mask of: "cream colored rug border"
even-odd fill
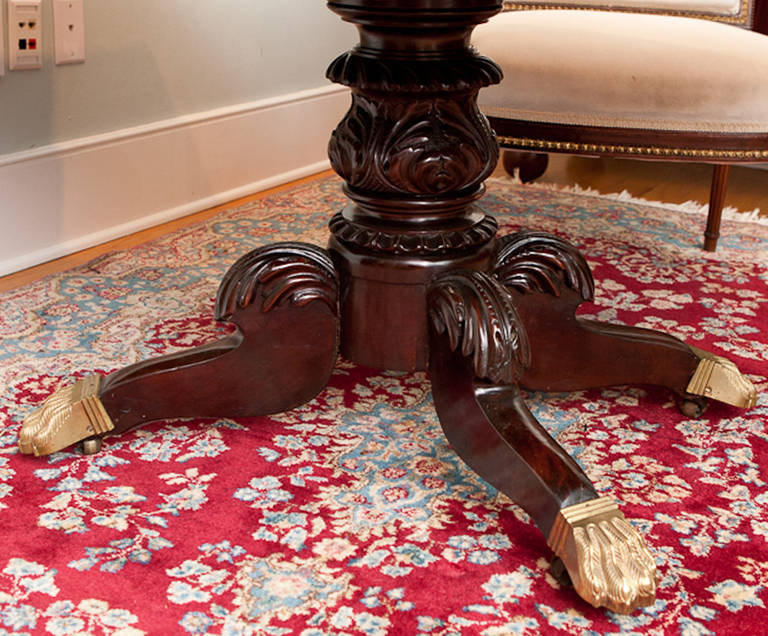
[[[688,214],[707,216],[709,206],[696,201],[687,201],[679,204],[650,200],[633,196],[626,190],[616,193],[604,193],[589,187],[583,187],[577,184],[569,187],[551,183],[539,183],[535,182],[523,184],[517,176],[495,176],[488,179],[487,182],[496,182],[517,185],[528,188],[534,188],[596,197],[647,206],[682,212]],[[722,218],[726,220],[763,225],[768,227],[768,216],[760,214],[760,209],[756,208],[751,211],[741,211],[730,205],[723,208]]]

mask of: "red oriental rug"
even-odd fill
[[[101,453],[87,457],[63,451],[45,459],[19,455],[15,447],[22,417],[59,385],[93,370],[105,373],[141,359],[207,341],[218,333],[210,317],[218,281],[238,256],[256,246],[284,239],[326,243],[328,217],[343,204],[339,181],[331,177],[228,210],[207,221],[141,247],[108,255],[78,268],[0,296],[0,633],[5,634],[354,634],[760,634],[768,620],[768,398],[768,226],[727,220],[717,254],[699,251],[704,218],[641,204],[494,182],[482,203],[506,231],[535,226],[570,239],[585,253],[598,283],[596,303],[581,310],[595,318],[661,329],[734,360],[758,387],[759,404],[748,412],[713,403],[700,421],[683,417],[667,390],[643,385],[528,397],[534,414],[580,462],[599,490],[618,498],[657,558],[659,577],[657,604],[626,617],[591,608],[551,578],[546,543],[521,510],[470,472],[448,447],[434,413],[427,375],[386,372],[339,361],[330,385],[313,402],[280,416],[237,420],[160,422],[107,441]]]

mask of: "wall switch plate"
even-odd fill
[[[42,17],[41,0],[8,0],[8,23],[7,28],[9,60],[9,70],[16,70],[38,69],[42,67],[42,32],[41,23]]]
[[[55,63],[57,65],[76,63],[85,62],[84,8],[84,0],[53,0]]]

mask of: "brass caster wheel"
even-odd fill
[[[95,437],[84,440],[77,444],[76,451],[84,455],[92,455],[97,453],[101,451],[102,445],[102,439],[98,437]]]
[[[563,587],[573,587],[573,583],[563,561],[560,557],[555,556],[550,563],[550,572],[557,582]]]
[[[706,398],[698,396],[688,395],[679,399],[678,404],[679,410],[687,417],[694,419],[700,418],[707,409],[709,402]]]

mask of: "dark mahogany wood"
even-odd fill
[[[694,351],[678,338],[657,331],[580,319],[575,316],[579,304],[593,300],[594,285],[591,273],[582,255],[571,244],[550,234],[532,231],[526,231],[502,238],[493,275],[512,293],[516,308],[531,344],[531,361],[519,380],[521,385],[532,390],[565,391],[624,384],[652,384],[669,387],[682,399],[687,399],[686,387],[700,360]]]
[[[118,433],[151,420],[181,417],[245,417],[283,411],[307,401],[323,389],[332,371],[339,343],[345,357],[381,369],[430,369],[437,412],[447,437],[464,460],[477,472],[524,507],[547,536],[560,509],[596,499],[595,489],[573,459],[542,429],[523,402],[517,385],[558,391],[631,382],[664,384],[681,396],[698,359],[684,343],[658,332],[581,321],[574,316],[579,303],[591,299],[595,284],[583,258],[568,242],[540,232],[522,232],[503,240],[496,239],[497,223],[476,204],[498,159],[498,141],[477,106],[478,90],[501,79],[495,63],[476,54],[469,44],[472,28],[501,9],[501,0],[331,0],[327,6],[360,29],[360,45],[331,63],[327,76],[351,88],[351,107],[332,135],[328,150],[332,165],[344,181],[349,204],[330,221],[329,252],[310,245],[289,242],[258,248],[237,261],[225,276],[217,295],[216,318],[235,324],[233,334],[207,345],[127,367],[103,379],[98,397]],[[56,421],[43,422],[43,416],[30,419],[22,451],[36,453],[45,427],[56,429]],[[61,397],[86,404],[73,410],[91,434],[87,409],[98,410],[91,396],[78,399],[65,392]]]
[[[283,243],[257,249],[238,260],[225,275],[218,291],[215,318],[236,326],[235,332],[225,338],[193,349],[138,363],[107,376],[98,395],[116,428],[109,434],[118,434],[140,424],[159,419],[185,417],[246,417],[281,412],[307,402],[325,387],[336,361],[338,324],[338,283],[335,271],[327,253],[314,246],[297,243]]]
[[[352,102],[349,111],[333,133],[328,149],[333,169],[343,178],[350,204],[332,220],[330,250],[341,275],[343,323],[341,350],[344,357],[372,366],[403,370],[426,369],[428,341],[425,300],[428,281],[441,272],[457,268],[489,269],[497,224],[475,204],[498,160],[498,146],[487,121],[476,106],[479,88],[501,81],[500,71],[493,62],[476,54],[470,45],[471,30],[501,9],[501,2],[493,0],[431,0],[391,1],[351,0],[327,3],[331,9],[358,27],[361,44],[332,62],[327,77],[352,89]]]
[[[478,474],[525,509],[544,535],[548,536],[558,511],[563,507],[594,499],[598,496],[592,484],[578,465],[538,423],[523,401],[517,383],[531,359],[532,349],[523,323],[515,308],[515,300],[503,286],[486,274],[465,271],[438,276],[430,292],[431,337],[429,367],[436,410],[447,438],[458,455]]]
[[[768,35],[768,0],[753,0],[753,15],[752,30],[764,34]]]

